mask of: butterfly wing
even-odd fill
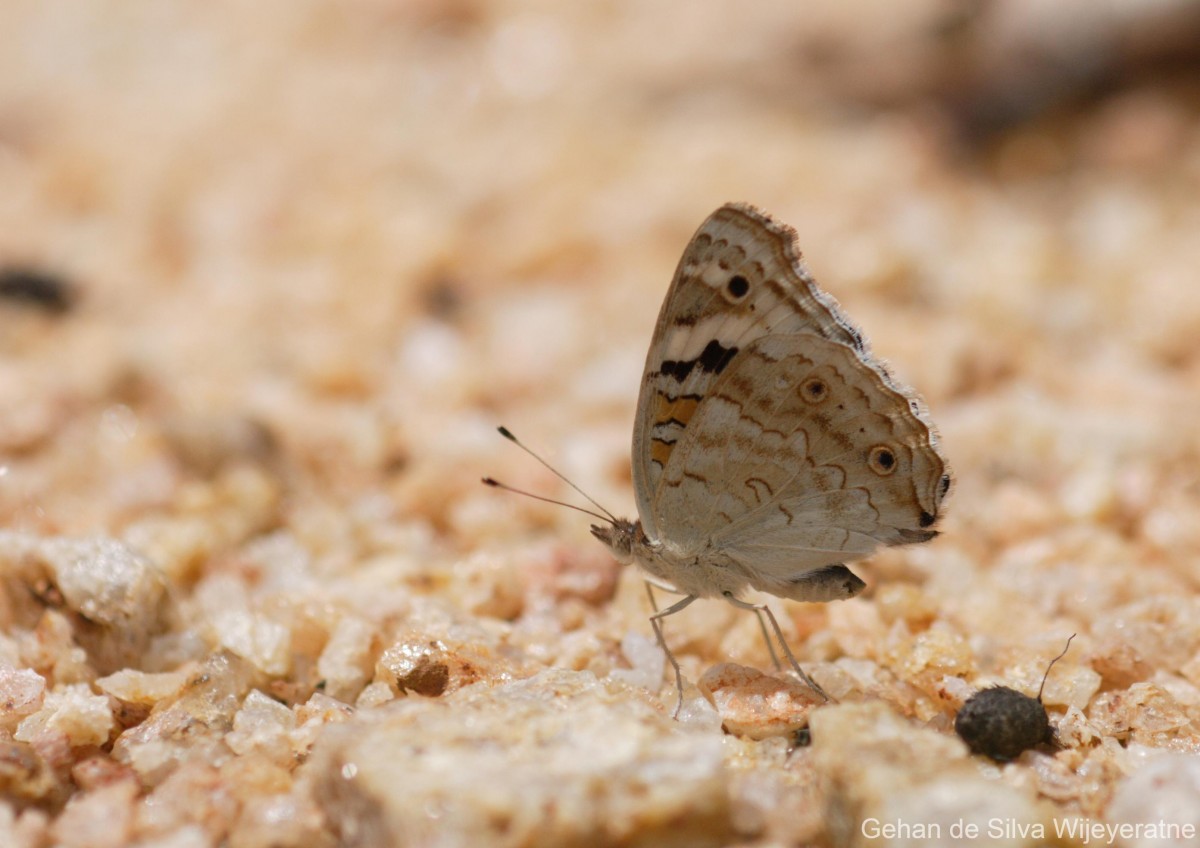
[[[633,475],[639,515],[644,531],[652,538],[661,538],[663,529],[651,508],[666,465],[712,386],[741,350],[766,335],[806,333],[837,341],[865,354],[865,344],[859,332],[841,314],[834,300],[815,286],[802,264],[794,230],[747,204],[728,204],[718,209],[700,226],[683,253],[659,315],[643,374],[633,438]]]
[[[718,551],[747,575],[752,586],[785,597],[809,598],[811,586],[804,581],[814,570],[864,557],[878,547],[930,540],[949,482],[946,465],[918,400],[897,389],[847,345],[810,334],[765,336],[740,352],[713,386],[664,471],[651,508],[662,520],[663,536],[687,552]]]
[[[689,244],[663,308],[647,364],[634,439],[634,470],[644,531],[687,555],[717,550],[739,567],[756,587],[787,597],[812,597],[804,578],[828,566],[864,556],[880,545],[928,540],[950,479],[919,397],[893,381],[883,365],[872,359],[861,336],[803,270],[793,232],[750,207],[730,205],[714,213]]]

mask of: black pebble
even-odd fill
[[[997,761],[1013,760],[1025,750],[1053,740],[1047,712],[1040,700],[1028,696],[1006,686],[995,686],[981,691],[969,698],[958,713],[954,729],[974,753],[983,754]]]
[[[10,266],[0,268],[0,299],[23,304],[54,314],[66,313],[75,304],[75,289],[64,279],[52,273],[27,267]]]

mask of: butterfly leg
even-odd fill
[[[681,668],[666,642],[661,628],[661,619],[682,610],[696,600],[696,596],[689,595],[672,605],[651,615],[650,620],[658,642],[664,652],[674,671],[677,688],[677,702],[673,717],[677,719],[683,703],[683,682]]]
[[[795,671],[805,684],[827,701],[833,700],[810,676],[805,673],[792,653],[773,613],[766,604],[755,604],[740,600],[729,592],[725,592],[724,596],[727,601],[736,607],[756,612],[760,616],[765,614],[784,653]]]
[[[764,641],[768,649],[769,654],[777,671],[782,671],[783,667],[776,652],[773,642],[768,631],[766,622],[763,610],[756,608],[754,611],[756,615]]]
[[[648,581],[644,581],[644,585],[648,596],[651,608],[654,613],[658,613],[658,606],[653,591],[653,585]]]
[[[768,631],[765,618],[761,610],[756,609],[755,611],[762,635],[770,656],[777,671],[782,671],[783,667],[779,659]],[[653,584],[648,581],[644,581],[644,583],[652,610],[657,614],[658,608],[653,592]]]

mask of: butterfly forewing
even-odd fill
[[[713,384],[741,351],[765,335],[807,333],[834,340],[865,352],[861,335],[839,312],[835,302],[815,285],[802,265],[793,230],[746,204],[726,204],[705,220],[685,249],[659,316],[643,375],[633,439],[633,476],[643,528],[653,539],[658,533],[658,518],[650,508],[663,471]]]

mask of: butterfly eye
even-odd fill
[[[807,402],[811,404],[819,404],[827,398],[829,393],[829,389],[828,384],[823,380],[815,377],[806,381],[801,385],[800,392],[802,398]]]
[[[735,275],[731,277],[726,285],[726,291],[730,300],[735,301],[740,300],[746,296],[750,288],[750,284],[744,276],[739,275]]]
[[[887,476],[895,471],[897,464],[896,456],[892,450],[885,445],[877,445],[870,449],[868,456],[868,463],[872,471],[881,476]]]

